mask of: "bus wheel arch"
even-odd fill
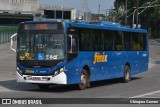
[[[90,69],[87,65],[82,68],[86,70],[89,77],[89,80],[91,75]]]
[[[124,67],[124,73],[123,82],[126,83],[130,81],[131,79],[131,68],[129,63],[126,63]]]
[[[82,72],[80,78],[80,82],[78,86],[79,86],[79,89],[83,90],[90,87],[90,70],[88,66],[84,66],[82,70]]]

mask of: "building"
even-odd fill
[[[47,18],[52,19],[76,19],[76,9],[75,8],[71,8],[62,6],[46,5],[40,5],[40,8],[39,9],[43,15]]]
[[[43,19],[41,18],[58,19],[56,18],[60,19],[76,19],[76,9],[74,8],[70,8],[62,6],[48,5],[42,5],[40,4],[40,0],[0,0],[0,24],[17,24],[24,21],[32,20]]]
[[[0,0],[0,10],[2,11],[11,12],[9,13],[18,12],[35,12],[39,9],[40,5],[40,4],[39,0]]]

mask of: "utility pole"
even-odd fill
[[[128,8],[127,4],[128,0],[126,0],[126,4],[125,8],[126,6],[125,12],[126,10],[125,19],[125,25],[127,25],[127,6]]]
[[[107,19],[108,15],[108,11],[106,9],[106,21],[108,21],[108,17]]]
[[[62,21],[64,18],[64,4],[62,7]]]
[[[137,18],[135,19],[137,19],[136,22],[136,28],[138,28],[139,19],[138,15],[139,17],[139,0],[137,0],[137,9],[135,10],[137,10],[136,14]]]
[[[98,10],[98,21],[100,16],[100,11],[101,5],[99,3]]]
[[[118,17],[119,13],[119,5],[118,0],[116,6],[117,4],[117,12],[116,21],[118,22],[119,21]]]
[[[98,14],[100,14],[100,9],[101,5],[99,4],[98,10]]]
[[[85,3],[81,4],[83,15],[83,22],[85,19],[85,13],[84,4]]]
[[[110,23],[111,21],[111,9],[108,9],[108,17]]]
[[[88,4],[88,0],[84,0],[84,3],[82,4],[82,8],[84,16],[83,21],[87,21],[90,20],[90,12]]]

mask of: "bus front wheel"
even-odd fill
[[[78,84],[79,88],[79,89],[83,90],[89,87],[90,87],[90,81],[89,76],[86,70],[84,69],[83,68],[80,80],[81,81],[79,85]]]
[[[129,66],[127,64],[124,69],[124,75],[123,82],[126,83],[130,81],[131,77],[131,71]]]

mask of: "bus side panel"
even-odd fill
[[[149,55],[147,51],[143,51],[139,53],[141,54],[140,58],[140,65],[139,63],[140,67],[140,72],[144,72],[148,70],[148,65]]]
[[[129,58],[129,62],[132,62],[130,63],[131,69],[131,74],[132,76],[140,73],[148,70],[148,52],[146,51],[132,51],[134,52],[130,52],[131,54],[127,57]]]
[[[140,72],[139,66],[138,62],[139,63],[138,61],[139,57],[139,52],[137,51],[131,51],[133,52],[130,51],[128,55],[127,53],[130,64],[131,72],[131,76],[132,76]]]
[[[83,68],[87,66],[89,68],[90,72],[90,81],[102,80],[104,79],[105,75],[103,74],[104,72],[103,73],[104,66],[103,66],[100,64],[93,64],[94,60],[94,53],[96,52],[79,52],[78,57],[69,62],[68,63],[66,67],[67,73],[66,71],[67,79],[67,83],[70,84],[75,84],[80,83],[80,77],[82,73]],[[104,77],[102,77],[103,75]]]
[[[78,59],[79,61],[78,57],[69,62],[66,63],[68,63],[66,67],[66,72],[65,72],[67,76],[67,84],[75,84],[80,83],[81,70],[79,68],[79,64]]]
[[[95,59],[95,53],[97,52],[80,52],[78,56],[78,57],[77,61],[73,61],[75,62],[68,64],[71,66],[69,67],[73,69],[73,71],[76,69],[71,67],[76,63],[78,63],[77,67],[79,75],[79,77],[82,71],[83,67],[88,66],[90,70],[91,77],[91,81],[103,80],[116,78],[123,77],[124,71],[123,73],[124,69],[124,66],[125,62],[123,52],[105,52],[105,55],[107,55],[107,61],[105,62],[98,62],[94,63]],[[104,52],[100,52],[99,51],[100,55],[104,54]],[[77,77],[76,78],[77,80]],[[79,78],[80,80],[80,77]]]
[[[115,52],[109,51],[111,52],[107,52],[108,57],[107,58],[107,62],[105,66],[106,66],[106,72],[105,70],[106,74],[106,79],[110,79],[122,77],[123,75],[123,52],[117,52],[119,51]]]
[[[90,70],[90,80],[92,81],[101,80],[105,79],[105,71],[104,73],[105,66],[104,68],[105,63],[98,63],[95,58],[95,53],[97,52],[80,52],[79,55],[79,62],[80,68],[84,69],[83,68],[83,67],[88,66]],[[102,52],[99,53],[102,54]]]
[[[93,81],[110,79],[122,77],[124,76],[124,68],[126,63],[129,63],[131,70],[131,76],[138,74],[147,70],[148,68],[148,57],[144,57],[143,54],[147,54],[148,55],[147,52],[132,51],[124,52],[119,51],[115,52],[105,52],[105,53],[107,56],[107,62],[98,62],[94,64],[95,58],[95,53],[97,52],[79,52],[79,53],[78,57],[68,63],[67,67],[67,73],[66,71],[67,76],[68,84],[73,84],[80,83],[80,78],[82,71],[82,69],[86,66],[88,66],[90,70],[90,80]],[[101,55],[104,52],[100,52]]]
[[[95,59],[95,53],[97,52],[80,52],[79,57],[80,61],[79,65],[80,63],[80,68],[82,68],[86,65],[88,66],[91,72],[91,81],[103,80],[116,78],[123,77],[124,66],[123,66],[124,64],[123,59],[124,61],[123,56],[123,52],[99,52],[101,56],[102,55],[107,55],[106,62],[98,62],[94,63]]]
[[[149,55],[147,51],[140,51],[138,52],[139,56],[138,54],[138,59],[135,61],[137,61],[136,64],[137,62],[137,67],[138,71],[134,74],[136,74],[144,72],[148,70],[148,59]]]
[[[96,52],[80,52],[79,55],[79,70],[80,68],[82,72],[83,67],[88,66],[90,70],[90,80],[92,81],[103,80],[107,79],[108,74],[109,75],[112,75],[113,70],[109,71],[108,68],[111,69],[107,66],[108,64],[108,62],[97,62],[97,57],[95,55]],[[102,54],[103,56],[104,52],[100,52],[99,52],[101,56]]]

